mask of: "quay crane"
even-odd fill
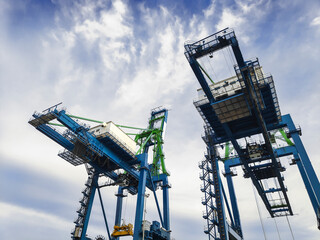
[[[318,222],[318,226],[320,230],[320,186],[319,181],[300,138],[301,129],[295,126],[290,114],[281,115],[278,101],[272,76],[264,74],[258,60],[245,61],[242,54],[234,31],[227,28],[198,41],[185,44],[185,55],[201,87],[198,91],[198,99],[193,102],[204,121],[205,134],[203,138],[206,144],[207,152],[203,161],[198,164],[201,170],[200,178],[203,182],[201,189],[204,194],[202,202],[206,209],[203,215],[207,225],[205,231],[209,239],[222,240],[239,240],[243,238],[239,212],[232,178],[235,174],[231,169],[237,166],[241,166],[244,172],[244,177],[250,178],[271,217],[294,215],[288,196],[282,172],[286,170],[281,163],[281,157],[292,156],[292,165],[297,165],[305,186]],[[213,81],[214,76],[201,64],[200,59],[207,57],[211,60],[217,52],[229,47],[230,54],[234,56],[236,63],[234,67],[234,76],[218,82]],[[223,162],[229,195],[229,201],[226,195],[219,171],[219,161]],[[283,147],[279,147],[276,143],[277,139],[281,139],[287,144]],[[227,213],[231,222],[226,221]]]
[[[35,112],[29,122],[31,125],[64,148],[58,155],[65,160],[75,166],[85,164],[88,174],[88,179],[85,184],[86,188],[82,191],[83,197],[80,201],[80,207],[77,211],[78,215],[75,221],[75,227],[71,234],[71,238],[75,240],[90,240],[87,233],[91,211],[96,191],[99,197],[108,239],[116,240],[124,236],[133,236],[133,240],[170,240],[169,195],[170,185],[168,181],[169,174],[165,166],[163,148],[163,139],[168,117],[168,109],[160,108],[152,110],[149,124],[146,129],[116,125],[112,122],[103,122],[70,115],[58,104],[41,112]],[[107,186],[118,186],[114,231],[110,233],[100,189]],[[134,226],[130,224],[121,224],[123,200],[127,193],[137,196]],[[143,219],[145,196],[146,188],[152,191],[159,216],[160,222],[155,221],[151,223]],[[129,128],[141,131],[135,135],[134,141],[121,128]],[[163,206],[161,211],[156,191],[162,189]],[[78,122],[82,120],[99,123],[99,125],[91,128],[85,124]],[[148,163],[149,148],[153,150],[152,162]],[[107,183],[103,185],[98,183],[99,178],[107,178]],[[95,239],[103,240],[105,236],[99,235]]]
[[[242,240],[243,236],[238,205],[232,178],[235,174],[232,169],[241,165],[245,178],[250,178],[271,217],[294,215],[288,196],[282,172],[286,170],[282,162],[283,157],[292,156],[291,165],[297,165],[308,194],[320,228],[320,184],[300,138],[301,129],[295,125],[289,114],[281,115],[276,92],[272,76],[264,74],[258,59],[245,61],[242,55],[235,33],[229,29],[225,29],[193,43],[185,44],[185,55],[201,87],[198,91],[198,99],[193,102],[205,123],[203,140],[206,144],[206,153],[204,159],[198,164],[201,171],[200,179],[204,182],[200,190],[205,194],[202,203],[206,209],[203,215],[207,225],[205,232],[210,240]],[[35,112],[29,122],[35,128],[64,148],[57,155],[75,166],[85,165],[88,175],[74,227],[70,237],[75,240],[92,240],[86,235],[96,191],[98,194],[107,232],[105,236],[99,235],[94,239],[102,240],[106,237],[110,240],[117,240],[124,236],[132,236],[134,240],[170,240],[171,235],[169,211],[169,174],[164,164],[163,141],[169,111],[164,108],[152,110],[148,128],[131,128],[139,131],[133,139],[121,130],[128,127],[108,122],[87,119],[69,114],[58,104],[40,112]],[[231,48],[236,61],[234,67],[234,76],[215,83],[213,77],[200,62],[205,57],[213,58],[216,53],[226,48]],[[100,189],[108,186],[118,186],[114,228],[112,234],[109,229]],[[128,194],[137,195],[134,224],[121,224],[123,200]],[[152,191],[160,221],[148,222],[142,219],[145,206],[146,189]],[[227,196],[219,169],[219,162],[223,162],[224,170],[229,196]],[[91,128],[79,120],[94,122],[100,124]],[[162,192],[162,210],[158,201],[157,192],[160,188]],[[153,149],[152,161],[148,161],[149,149]],[[98,180],[106,177],[107,182],[101,185]],[[278,146],[277,141],[281,141],[286,145]]]

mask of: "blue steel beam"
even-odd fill
[[[233,145],[234,148],[238,154],[242,164],[245,168],[249,175],[260,196],[266,207],[271,216],[272,216],[272,213],[271,206],[265,194],[264,195],[264,190],[257,179],[256,178],[252,171],[251,171],[249,166],[248,161],[245,156],[236,139],[234,139],[230,130],[227,124],[223,124],[227,134],[229,136],[230,140]]]
[[[198,64],[196,59],[192,57],[191,56],[190,62],[189,62],[191,67],[199,82],[209,101],[211,103],[215,102],[214,98],[209,87],[207,82]]]
[[[72,151],[74,145],[64,137],[56,131],[47,125],[44,124],[37,127],[35,128],[56,142],[60,145],[67,149],[67,150]]]
[[[115,222],[115,226],[120,226],[121,224],[122,209],[123,205],[123,199],[125,196],[123,193],[123,187],[119,186],[118,189],[118,191],[116,195],[117,199],[116,209]],[[114,238],[117,239],[119,238]]]
[[[236,39],[235,35],[233,31],[227,28],[200,40],[196,42],[189,44],[190,43],[185,44],[185,55],[190,63],[190,58],[194,58],[196,59],[224,48],[231,45]]]
[[[168,232],[170,229],[170,219],[169,196],[169,188],[171,188],[171,187],[168,181],[168,176],[165,174],[161,174],[157,176],[153,176],[152,180],[154,184],[155,183],[161,183],[161,186],[163,194],[163,221],[164,227]]]
[[[102,211],[105,223],[105,224],[107,231],[109,240],[111,240],[111,238],[108,224],[105,211],[101,195],[100,188],[97,188],[99,198]]]
[[[98,149],[107,157],[113,162],[117,165],[119,166],[126,171],[137,180],[139,179],[139,175],[137,171],[130,165],[119,157],[110,149],[101,143],[100,144],[99,140],[94,137],[86,131],[81,131],[85,129],[73,120],[73,119],[66,115],[64,110],[60,111],[60,112],[56,110],[58,115],[57,120],[63,124],[65,126],[79,135],[86,139],[87,139],[89,144],[92,145]]]
[[[154,182],[153,184],[151,173],[149,169],[148,168],[148,173],[150,181],[152,185],[152,190],[156,204],[160,220],[162,227],[164,227],[164,224],[160,208],[157,196],[155,191],[156,191],[155,187],[154,186]]]
[[[88,202],[89,200],[87,211],[87,213],[85,217],[81,234],[81,236],[80,240],[87,240],[86,234],[89,222],[90,217],[93,204],[95,194],[96,188],[97,190],[99,174],[94,174],[92,181],[92,186],[90,194],[88,197],[89,198]]]
[[[259,132],[260,128],[251,128],[253,129],[242,131],[239,128],[238,132],[233,134],[234,138],[237,139],[243,138],[247,136],[250,136],[261,133]],[[269,131],[285,127],[287,125],[279,123],[281,124],[274,125],[276,124],[267,124],[267,127],[268,131]],[[218,137],[220,138],[216,138],[215,142],[218,144],[224,143],[229,141],[229,138],[227,137]]]
[[[220,240],[228,240],[227,224],[225,215],[225,211],[223,201],[224,203],[223,197],[224,199],[222,192],[222,183],[221,178],[219,172],[219,168],[218,159],[216,153],[215,144],[212,137],[212,133],[211,131],[210,133],[208,129],[205,131],[207,142],[208,156],[210,160],[212,170],[215,195],[215,199],[217,208],[218,222],[218,227],[220,235]]]
[[[231,211],[227,197],[223,186],[223,184],[221,181],[221,188],[223,196],[227,209],[230,219],[232,228],[233,227],[235,227],[234,219],[232,214]]]
[[[163,201],[163,213],[164,223],[164,227],[168,232],[170,229],[170,223],[169,206],[169,190],[170,186],[168,182],[168,178],[167,175],[163,174],[162,174],[164,178],[162,183]]]
[[[67,115],[64,110],[60,111],[55,108],[51,108],[46,111],[52,110],[57,117],[57,120],[73,132],[87,139],[92,144],[101,150],[108,158],[112,160],[118,165],[126,170],[131,175],[138,180],[138,174],[136,170],[132,169],[132,167],[128,164],[122,160],[108,148],[102,144],[95,138],[90,134],[85,131],[84,132],[84,128]],[[56,142],[63,147],[70,151],[72,151],[75,145],[72,143],[59,133],[46,124],[43,124],[35,128]],[[107,171],[94,162],[90,162],[90,166],[91,165],[100,172],[111,178],[112,180],[117,181],[118,175],[113,171]],[[148,180],[147,185],[151,190],[151,185]],[[132,188],[128,188],[129,191],[133,193]],[[40,116],[34,115],[35,119]]]
[[[274,154],[278,157],[280,158],[283,157],[295,154],[297,151],[295,146],[285,146],[287,147],[283,147],[276,149],[274,149]],[[241,166],[242,164],[239,157],[233,157],[235,158],[230,158],[224,161],[225,168],[235,167],[237,166]],[[249,163],[254,162],[256,161],[252,161]]]
[[[310,160],[306,152],[297,130],[292,120],[291,116],[289,114],[282,116],[282,121],[287,124],[289,131],[290,134],[293,140],[298,153],[300,157],[300,162],[298,165],[299,170],[304,182],[307,189],[308,194],[313,206],[316,215],[317,215],[320,208],[320,184],[317,176],[314,170]]]
[[[140,172],[138,188],[137,200],[135,218],[134,227],[134,231],[133,240],[139,240],[141,231],[142,231],[142,224],[144,207],[145,195],[146,182],[148,170],[148,165],[147,161],[149,156],[145,153],[144,153],[137,156],[139,161],[140,161]]]
[[[315,213],[317,213],[317,212],[319,208],[319,202],[317,201],[317,197],[316,197],[312,186],[310,182],[306,171],[300,159],[298,154],[296,154],[294,155],[299,171],[301,176],[304,183],[310,200]]]
[[[230,166],[225,164],[225,174],[227,182],[232,209],[234,221],[234,227],[238,232],[242,237],[242,231],[240,217],[237,201],[233,183],[231,169],[230,171]]]

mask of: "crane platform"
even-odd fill
[[[59,109],[56,105],[40,113],[35,112],[29,122],[34,127],[62,146],[64,150],[60,151],[58,155],[62,158],[75,166],[87,163],[94,166],[113,180],[118,181],[119,177],[115,170],[121,169],[125,169],[130,176],[135,180],[135,185],[139,178],[136,167],[138,163],[137,157],[134,153],[121,139],[111,132],[105,132],[97,138],[93,132],[88,126],[79,123],[67,115],[65,109]],[[54,119],[67,128],[67,129],[62,132],[57,129],[56,124],[50,124]]]
[[[204,121],[213,128],[217,141],[225,142],[228,136],[222,124],[227,122],[232,134],[235,138],[239,138],[260,133],[260,130],[257,117],[253,114],[253,107],[250,101],[250,97],[238,68],[236,68],[237,73],[238,74],[231,78],[209,85],[209,86],[215,101],[211,103],[205,95],[202,89],[198,89],[198,99],[194,100],[194,104]],[[255,61],[246,63],[250,65],[252,81],[255,87],[261,109],[262,116],[267,126],[270,130],[275,128],[281,120],[281,114],[272,76],[264,76],[262,69],[257,59]]]

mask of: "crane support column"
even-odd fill
[[[142,228],[143,213],[144,209],[145,192],[146,186],[146,182],[148,170],[148,157],[147,153],[144,153],[137,156],[139,161],[140,161],[140,172],[138,188],[137,200],[136,209],[135,219],[133,240],[138,240],[140,239],[140,235]]]
[[[194,73],[198,79],[201,86],[206,95],[210,102],[211,103],[215,102],[214,101],[214,98],[209,87],[207,82],[206,82],[205,78],[202,73],[196,59],[192,57],[191,57],[189,62],[192,69]]]
[[[316,214],[317,215],[320,208],[320,184],[317,176],[315,172],[301,140],[299,135],[299,131],[296,128],[292,120],[291,116],[289,114],[282,116],[282,121],[287,124],[288,130],[289,128],[289,133],[294,141],[295,145],[295,146],[300,157],[300,164],[298,161],[298,167],[308,193],[310,199],[312,203],[314,210]]]
[[[163,212],[164,224],[164,228],[169,231],[170,230],[170,226],[169,209],[169,190],[170,186],[168,182],[168,179],[166,175],[164,175],[163,186],[162,184],[163,198]]]
[[[310,182],[307,176],[307,174],[303,165],[302,164],[301,159],[300,161],[299,155],[294,154],[294,158],[298,167],[299,171],[305,185],[306,189],[308,193],[309,198],[312,204],[314,210],[316,213],[317,209],[318,205],[319,205],[313,191],[312,192],[312,187],[310,184]]]
[[[205,133],[207,141],[207,147],[213,176],[213,182],[214,186],[215,198],[217,209],[217,217],[218,217],[217,221],[220,240],[229,240],[229,238],[226,219],[225,216],[225,212],[223,203],[224,201],[222,191],[222,184],[219,172],[219,169],[218,158],[214,141],[212,135],[213,134],[208,131],[210,130],[205,130]]]
[[[239,210],[238,208],[237,201],[234,188],[232,177],[233,176],[229,165],[225,164],[225,174],[228,186],[228,187],[230,198],[232,209],[234,221],[235,226],[234,227],[237,231],[240,236],[242,236],[241,226]]]
[[[115,226],[121,226],[122,207],[123,205],[123,198],[126,197],[123,193],[123,187],[119,186],[117,194],[114,195],[117,197],[116,213],[115,218]],[[118,238],[120,237],[117,237],[113,239],[117,240],[120,239]]]
[[[92,183],[90,195],[88,197],[87,211],[85,217],[83,225],[83,227],[80,240],[87,240],[86,234],[89,222],[91,212],[94,199],[96,188],[97,190],[99,174],[94,174],[92,179]]]

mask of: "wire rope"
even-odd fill
[[[224,52],[224,49],[222,49],[222,51],[227,67],[228,65],[228,69],[229,71],[231,77],[232,75],[232,70],[231,70],[228,62]]]
[[[275,223],[276,228],[279,240],[281,240],[280,232],[279,231],[277,222],[275,218],[273,218]]]
[[[210,59],[210,54],[208,58],[207,58],[212,71],[214,76],[217,81],[218,81],[218,78],[212,66]],[[213,55],[211,55],[211,58],[213,58]]]
[[[287,214],[286,216],[287,221],[292,237],[292,239],[295,240],[294,235],[292,230],[291,225],[289,221]]]
[[[225,51],[227,52],[226,54],[228,57],[230,63],[229,67],[230,67],[232,74],[233,72],[233,68],[232,70],[233,65],[234,65],[232,56],[231,56],[229,51],[227,50],[229,50],[229,46],[228,48],[227,46]]]
[[[237,63],[235,58],[233,54],[232,53],[230,48],[232,47],[229,46],[227,47],[230,57],[232,60],[233,65],[236,65]]]
[[[267,240],[265,229],[263,223],[261,214],[257,198],[256,193],[252,182],[252,186],[253,190],[256,203],[256,204],[258,211],[260,221],[264,236],[264,239]]]

